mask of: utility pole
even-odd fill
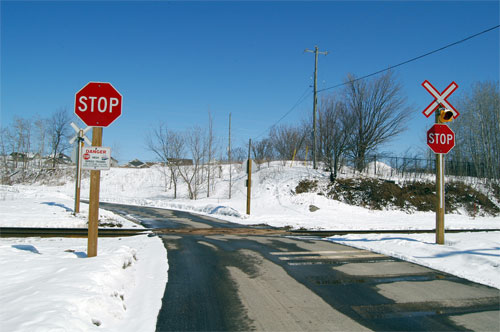
[[[229,133],[228,148],[228,152],[229,170],[229,199],[231,199],[231,195],[232,177],[232,171],[231,162],[232,164],[231,157],[231,113],[229,113]]]
[[[247,197],[246,214],[250,215],[251,197],[251,178],[252,168],[251,149],[251,139],[249,139],[248,162],[247,160]]]
[[[314,82],[314,86],[313,109],[313,163],[313,168],[317,170],[317,133],[316,126],[317,110],[316,112],[317,106],[317,74],[318,54],[322,54],[327,55],[328,51],[322,52],[318,50],[318,46],[315,46],[314,51],[307,49],[303,52],[315,53],[315,59]]]

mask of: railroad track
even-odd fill
[[[84,238],[88,237],[88,228],[42,228],[20,227],[0,227],[0,237],[67,237]],[[150,230],[146,229],[136,229],[104,228],[100,228],[98,231],[98,237],[118,237],[131,236],[150,233]]]
[[[404,230],[398,229],[400,230],[315,230],[311,231],[307,230],[294,230],[290,232],[296,235],[312,235],[322,237],[326,237],[338,235],[359,234],[394,234],[392,233],[401,234],[415,234],[436,233],[435,229],[419,230]],[[455,233],[478,232],[496,232],[500,231],[500,229],[446,229],[444,233]]]
[[[98,231],[98,237],[119,237],[140,235],[147,234],[161,234],[166,235],[170,234],[187,235],[218,235],[227,234],[244,236],[247,235],[271,235],[294,236],[307,236],[326,237],[338,235],[359,234],[408,234],[435,233],[435,230],[320,230],[291,230],[279,228],[259,228],[249,227],[247,228],[158,228],[152,229],[148,228],[134,229],[106,228],[100,228]],[[0,227],[0,237],[73,237],[80,238],[88,236],[88,229],[84,228],[40,228],[18,227]],[[491,232],[500,231],[500,229],[449,229],[444,232],[448,233],[477,232]]]

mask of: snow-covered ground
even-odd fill
[[[0,328],[7,331],[61,330],[82,331],[100,330],[113,331],[153,331],[166,282],[168,266],[165,249],[157,237],[137,236],[118,238],[99,238],[98,257],[86,259],[86,239],[0,238],[1,281],[0,290]],[[101,172],[101,201],[124,203],[187,210],[243,224],[263,224],[313,229],[399,229],[434,229],[435,213],[408,213],[395,210],[375,211],[334,201],[313,193],[294,194],[295,187],[301,179],[327,179],[329,174],[296,164],[292,167],[278,162],[264,166],[252,175],[252,204],[250,216],[246,215],[246,203],[245,172],[241,165],[232,165],[232,196],[229,200],[229,167],[216,168],[210,198],[206,198],[206,184],[201,187],[196,200],[189,200],[185,185],[179,184],[177,199],[173,199],[173,188],[165,190],[169,184],[161,168],[139,169],[116,168]],[[495,287],[500,289],[500,232],[480,232],[478,233],[446,234],[446,245],[435,245],[433,234],[353,235],[329,238],[329,240],[375,251],[411,261]],[[0,226],[37,227],[86,227],[87,205],[81,204],[81,213],[75,217],[71,214],[73,207],[74,183],[67,181],[66,185],[58,186],[0,186]],[[446,216],[445,228],[500,228],[500,217],[470,217],[463,212]],[[100,219],[112,224],[120,224],[124,227],[140,227],[112,213],[100,210]],[[83,180],[82,198],[88,198],[89,178]],[[320,209],[311,213],[310,205]]]
[[[154,331],[157,317],[168,276],[168,266],[165,247],[159,238],[143,235],[123,238],[98,238],[98,257],[86,258],[87,240],[79,238],[0,238],[0,331],[131,331]],[[88,205],[82,203],[80,215],[72,216],[73,201],[69,196],[60,192],[60,188],[19,186],[12,187],[0,186],[0,227],[86,227],[86,217],[88,213]],[[100,210],[100,220],[126,228],[141,227],[108,211]]]
[[[260,170],[252,174],[251,214],[246,216],[246,173],[241,165],[232,166],[232,180],[231,199],[229,199],[229,178],[227,165],[223,168],[222,177],[218,178],[220,170],[216,169],[214,182],[216,187],[210,189],[210,198],[206,197],[206,184],[200,187],[200,192],[197,200],[189,200],[185,186],[179,185],[177,199],[173,200],[173,189],[165,190],[165,182],[161,168],[141,169],[131,169],[121,168],[102,173],[101,192],[101,200],[105,201],[179,209],[205,214],[242,224],[267,224],[273,226],[290,226],[294,228],[323,229],[433,229],[435,225],[435,214],[428,212],[418,212],[411,214],[397,210],[376,211],[349,205],[312,193],[294,194],[295,187],[301,179],[328,179],[329,174],[295,163],[292,168],[289,163],[284,167],[282,162],[273,162],[270,167],[263,163]],[[500,217],[469,217],[462,210],[461,214],[446,215],[446,228],[500,228]],[[62,189],[69,197],[73,196],[74,184],[70,183]],[[82,197],[88,197],[89,187],[89,180],[85,179],[83,183]],[[320,208],[315,212],[309,212],[310,204]]]

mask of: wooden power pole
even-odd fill
[[[246,212],[249,216],[250,215],[250,211],[251,193],[251,178],[252,168],[251,149],[251,139],[249,139],[248,161],[247,164],[247,201]]]
[[[229,170],[229,199],[231,199],[232,175],[232,171],[231,162],[232,164],[231,157],[231,113],[229,113],[229,133],[228,148],[228,152]]]
[[[314,51],[306,49],[305,52],[315,53],[315,58],[314,81],[314,86],[313,109],[313,152],[313,168],[317,170],[317,131],[316,127],[317,111],[317,80],[318,58],[318,54],[322,54],[327,55],[328,51],[322,52],[318,50],[318,46],[315,46]]]

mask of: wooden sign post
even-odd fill
[[[97,256],[98,225],[99,209],[100,180],[100,170],[90,170],[90,187],[89,206],[88,229],[88,246],[87,257],[93,257]],[[102,137],[103,127],[94,127],[92,131],[92,147],[98,147],[102,146]]]
[[[422,113],[428,118],[435,112],[435,124],[427,133],[427,143],[436,155],[436,244],[444,245],[445,229],[445,174],[444,155],[448,153],[455,145],[455,137],[453,131],[446,125],[442,122],[450,122],[458,117],[460,114],[447,99],[459,86],[453,81],[441,94],[429,81],[425,80],[421,85],[435,98],[426,108]]]
[[[75,114],[87,125],[93,127],[92,132],[92,147],[101,147],[103,128],[108,126],[120,116],[122,112],[122,96],[110,83],[100,82],[90,82],[75,94]],[[90,179],[89,209],[88,226],[88,246],[87,257],[93,257],[97,256],[97,251],[99,208],[100,174],[100,169],[91,170]]]

